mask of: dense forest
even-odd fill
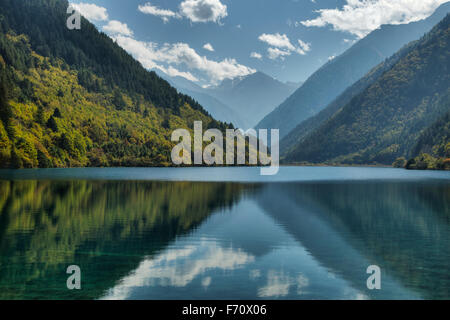
[[[440,118],[431,126],[423,132],[419,138],[417,143],[412,152],[413,158],[407,161],[405,165],[407,169],[450,169],[450,112],[449,112]],[[396,160],[396,166],[403,166],[406,160],[402,158]]]
[[[119,279],[137,267],[143,258],[156,255],[178,236],[182,236],[197,227],[215,211],[230,207],[238,201],[246,188],[240,184],[202,183],[129,182],[63,181],[0,181],[0,278],[0,299],[28,299],[58,296],[62,299],[97,299]],[[83,269],[85,288],[73,293],[65,287],[67,277],[64,271],[72,261],[77,261]],[[34,230],[19,240],[15,235],[24,230]],[[18,265],[23,272],[17,273]]]
[[[413,41],[405,46],[398,52],[375,67],[353,85],[349,87],[323,110],[316,115],[302,122],[293,130],[281,140],[280,144],[281,152],[286,153],[294,149],[312,132],[317,129],[322,125],[347,104],[356,96],[364,91],[367,87],[381,76],[387,71],[393,67],[393,65],[406,55],[417,42]]]
[[[315,115],[326,107],[350,86],[360,79],[375,66],[394,54],[404,46],[410,42],[418,39],[431,30],[450,10],[450,3],[444,3],[427,19],[407,24],[393,25],[384,25],[372,32],[352,46],[342,54],[328,62],[310,76],[300,88],[272,112],[265,117],[256,127],[260,128],[280,128],[280,138],[284,137],[302,122]]]
[[[201,120],[205,126],[223,130],[232,126],[214,120],[198,103],[188,96],[181,94],[153,72],[148,71],[108,37],[83,18],[81,30],[67,30],[66,25],[68,3],[64,0],[0,0],[0,166],[18,168],[92,166],[158,166],[170,164],[170,154],[173,144],[170,140],[170,135],[174,128],[193,128],[194,120]]]
[[[433,125],[450,110],[450,74],[448,69],[450,65],[450,27],[450,16],[446,16],[433,30],[418,41],[406,48],[407,52],[403,52],[398,60],[373,81],[360,93],[352,97],[349,102],[339,108],[332,105],[328,108],[335,108],[329,117],[292,147],[287,147],[284,160],[288,162],[363,164],[381,164],[390,165],[395,161],[397,166],[403,158],[408,159],[417,156],[417,152],[427,152],[420,146],[415,146],[422,137],[429,137],[427,130],[436,131],[438,127],[447,131],[449,126]],[[445,146],[448,142],[448,132],[444,131],[436,146],[428,147],[427,150],[433,150],[434,156],[441,158],[436,165],[428,168],[442,168],[446,166],[445,153]]]

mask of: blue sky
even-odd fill
[[[173,76],[179,75],[205,86],[217,84],[224,79],[243,76],[256,71],[262,71],[281,81],[303,81],[323,64],[344,51],[370,31],[385,23],[406,23],[425,18],[447,0],[148,0],[71,0],[78,10],[101,30],[107,33],[147,68],[161,70]]]

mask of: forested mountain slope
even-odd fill
[[[287,162],[295,162],[367,164],[392,164],[395,159],[402,156],[406,158],[413,156],[414,147],[425,130],[450,110],[450,59],[449,30],[450,16],[447,17],[415,44],[410,46],[410,51],[364,90],[317,129],[311,132],[284,157]]]
[[[316,115],[302,122],[286,136],[280,142],[281,153],[283,154],[288,153],[291,149],[296,149],[301,142],[312,132],[318,128],[328,120],[355,97],[368,87],[372,83],[380,77],[394,65],[398,60],[406,55],[417,42],[415,41],[407,45],[398,52],[375,67],[361,79],[347,89],[337,98],[324,109]]]
[[[81,30],[68,30],[66,26],[68,1],[63,0],[0,0],[0,167],[7,167],[127,166],[145,166],[169,165],[171,148],[170,135],[174,128],[192,128],[193,120],[202,120],[206,126],[224,129],[226,125],[216,121],[193,99],[176,91],[170,84],[155,74],[146,70],[125,51],[83,18]]]
[[[406,168],[411,169],[445,169],[450,170],[450,111],[441,117],[427,129],[422,133],[412,151],[411,156],[414,157],[407,162],[405,159],[400,159],[396,162],[401,166],[406,162]]]
[[[313,116],[326,107],[350,86],[360,79],[374,67],[392,55],[408,43],[421,37],[442,19],[450,10],[450,2],[439,7],[433,15],[424,20],[404,25],[385,25],[366,36],[341,55],[326,64],[312,75],[305,83],[284,102],[260,122],[256,127],[261,128],[280,128],[280,138],[284,137],[292,130],[303,121]]]

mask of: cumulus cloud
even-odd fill
[[[203,47],[204,49],[208,51],[212,52],[216,51],[214,49],[210,43],[206,43]]]
[[[110,20],[107,25],[103,26],[104,31],[114,35],[115,34],[119,34],[127,36],[129,36],[133,35],[133,33],[129,28],[126,23],[123,23],[119,21],[115,20]]]
[[[108,20],[108,18],[107,9],[103,7],[95,5],[96,4],[82,3],[77,3],[79,4],[70,3],[71,7],[73,8],[90,21],[104,21]]]
[[[273,60],[275,60],[279,58],[284,59],[284,57],[289,56],[294,52],[295,52],[301,55],[304,55],[311,50],[311,45],[299,39],[298,42],[298,47],[294,46],[289,39],[286,34],[278,34],[280,33],[272,34],[266,34],[264,33],[258,37],[259,40],[266,43],[272,47],[268,49],[268,57]]]
[[[283,57],[290,56],[292,52],[287,50],[283,50],[276,48],[268,48],[268,51],[267,49],[269,59],[275,60],[279,58],[283,59],[285,58]]]
[[[365,36],[372,31],[384,24],[403,24],[421,20],[431,15],[438,6],[449,0],[398,0],[394,1],[388,0],[347,0],[347,3],[340,9],[324,9],[318,10],[319,16],[314,19],[302,21],[300,23],[307,27],[323,27],[328,25],[332,26],[334,30],[348,32],[360,38]]]
[[[168,22],[170,18],[180,18],[184,16],[193,22],[214,22],[219,23],[221,19],[227,17],[227,6],[221,3],[220,0],[184,0],[179,7],[179,13],[168,9],[162,9],[148,2],[144,5],[139,5],[138,9],[141,13],[157,16],[163,19],[164,22]]]
[[[158,70],[159,69],[168,75],[172,77],[182,77],[194,82],[198,82],[199,80],[198,78],[193,75],[189,72],[183,72],[171,66],[170,66],[167,68],[166,68],[162,66],[157,66]]]
[[[189,19],[193,22],[220,22],[220,19],[227,17],[227,6],[221,3],[220,0],[184,0],[180,5],[180,13]]]
[[[260,35],[258,39],[261,41],[266,43],[274,47],[281,48],[285,48],[291,51],[295,51],[295,48],[290,41],[288,37],[284,34],[282,35],[278,33],[274,34],[267,34],[263,33],[265,34]]]
[[[311,44],[309,43],[304,42],[300,39],[298,40],[299,48],[297,49],[299,53],[304,55],[305,54],[311,50]]]
[[[252,52],[250,55],[251,58],[254,58],[259,60],[262,59],[262,55],[256,52]]]
[[[161,63],[172,65],[184,66],[190,70],[194,70],[204,73],[213,83],[217,83],[225,79],[231,79],[240,76],[244,76],[256,72],[255,70],[240,64],[234,59],[225,59],[221,61],[208,60],[205,56],[201,56],[186,43],[165,44],[161,46],[153,43],[139,41],[129,37],[118,35],[115,39],[117,43],[135,57],[146,69],[159,69],[166,73],[165,68],[161,66]],[[183,73],[179,73],[180,76],[187,76]]]
[[[165,9],[161,9],[156,6],[154,6],[149,2],[144,5],[139,5],[138,8],[139,11],[145,14],[153,15],[161,18],[164,22],[168,22],[170,17],[171,18],[179,18],[180,16],[179,14],[171,10]]]

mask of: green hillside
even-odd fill
[[[450,112],[449,112],[440,118],[421,134],[416,145],[412,151],[412,157],[406,164],[406,168],[411,169],[450,169]],[[403,159],[396,162],[401,164]]]
[[[344,92],[323,110],[316,115],[302,122],[293,130],[280,141],[280,149],[281,153],[287,153],[291,150],[294,150],[308,135],[310,133],[317,129],[333,116],[339,110],[349,103],[353,98],[362,92],[372,83],[378,79],[396,63],[407,54],[416,43],[416,40],[407,45],[398,52],[375,67],[370,71],[366,75],[344,91]]]
[[[30,168],[43,167],[106,166],[157,166],[170,164],[170,153],[173,145],[170,141],[170,135],[174,128],[193,128],[193,120],[202,120],[205,126],[223,129],[228,125],[215,121],[193,98],[181,94],[153,72],[149,72],[109,38],[83,18],[81,30],[67,30],[66,25],[68,2],[61,0],[23,0],[19,1],[1,0],[0,8],[0,167]]]
[[[340,109],[316,130],[311,132],[298,144],[285,155],[285,161],[290,162],[364,164],[391,164],[399,157],[412,158],[415,146],[422,133],[450,109],[450,76],[449,69],[450,63],[449,28],[450,16],[448,16],[428,34],[410,48],[409,52],[359,94],[352,98],[350,102]]]
[[[360,79],[375,66],[394,54],[404,46],[410,42],[418,39],[428,32],[450,12],[450,3],[444,3],[427,19],[407,24],[395,25],[384,25],[373,31],[336,58],[328,62],[310,76],[303,85],[258,124],[256,128],[280,128],[280,138],[283,138],[302,122],[315,115],[326,107],[350,86]]]

